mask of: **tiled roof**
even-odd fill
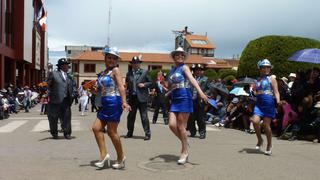
[[[214,44],[210,42],[207,36],[195,35],[186,35],[186,40],[191,47],[194,48],[198,48],[213,49],[215,48]],[[196,44],[191,41],[193,40],[198,40],[207,42],[207,44]]]
[[[238,60],[234,59],[230,59],[232,60],[227,60],[230,65],[234,67],[238,67],[239,65],[239,58]]]
[[[121,60],[123,62],[130,62],[133,56],[137,56],[142,55],[142,62],[155,63],[172,63],[173,65],[173,61],[170,55],[171,54],[159,53],[150,53],[130,52],[120,52]],[[217,68],[230,69],[235,66],[228,64],[229,60],[218,59],[212,58],[203,57],[200,55],[189,55],[188,58],[185,63],[188,64],[195,64],[193,63],[202,64],[206,64],[208,68]],[[87,51],[82,53],[77,56],[71,58],[71,61],[102,61],[104,60],[104,56],[102,52],[92,51]]]
[[[141,57],[142,62],[159,63],[173,63],[173,61],[170,55],[171,54],[159,53],[149,53],[129,52],[120,52],[121,61],[125,62],[129,62],[131,61],[133,56],[137,56],[142,55],[142,59]],[[71,58],[72,61],[78,60],[81,61],[102,61],[104,60],[104,56],[102,52],[92,51],[87,51],[82,53],[77,56]],[[186,61],[187,64],[198,63],[202,64],[207,62],[201,57],[203,56],[200,55],[189,55],[187,60]]]

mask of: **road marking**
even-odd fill
[[[12,132],[16,129],[23,125],[24,124],[28,122],[29,121],[23,120],[25,121],[14,121],[10,122],[7,124],[1,127],[0,128],[0,133],[5,133]]]
[[[43,120],[39,122],[38,122],[31,131],[32,132],[41,132],[49,130],[49,124],[48,120]],[[73,120],[71,121],[72,127],[72,131],[79,131],[83,130],[81,128],[80,121],[78,120]],[[60,126],[59,124],[58,126]]]
[[[72,123],[72,131],[78,131],[82,130],[80,125],[80,121],[78,120],[72,120],[71,125]]]
[[[30,117],[10,117],[10,120],[34,120],[32,119],[39,120],[44,120],[48,118],[46,117],[32,117],[28,116]]]
[[[48,118],[46,117],[10,117],[10,120],[48,120]],[[79,117],[75,116],[77,117],[72,117],[72,120],[83,120],[83,117]]]
[[[216,127],[212,126],[206,126],[206,131],[222,131]]]
[[[49,130],[49,124],[48,120],[41,120],[41,121],[37,123],[37,126],[36,124],[32,130],[32,132],[40,132],[44,131]]]

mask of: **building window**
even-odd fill
[[[10,47],[11,47],[12,43],[10,37],[11,39],[10,35],[12,35],[12,13],[11,15],[12,11],[12,4],[10,4],[11,1],[10,0],[6,0],[5,3],[5,7],[4,5],[5,11],[5,44]]]
[[[73,63],[72,66],[72,72],[76,72],[79,73],[78,70],[78,64],[77,63]]]
[[[201,45],[207,45],[208,44],[207,41],[203,40],[195,39],[190,40],[192,41],[192,44]]]
[[[84,72],[87,73],[95,73],[96,71],[96,64],[84,64]]]
[[[160,65],[148,65],[148,70],[153,70],[162,69],[162,66]]]

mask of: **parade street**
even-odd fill
[[[238,180],[279,179],[286,180],[302,179],[315,180],[320,179],[319,169],[320,165],[319,144],[306,141],[288,141],[273,139],[274,148],[272,156],[267,156],[254,149],[256,142],[255,134],[249,134],[242,131],[231,129],[220,129],[211,125],[207,125],[207,138],[203,140],[196,138],[189,138],[190,148],[189,163],[178,166],[176,162],[180,154],[180,145],[167,126],[163,124],[163,120],[161,114],[156,125],[151,123],[151,140],[147,141],[143,140],[144,135],[139,115],[135,124],[134,137],[129,139],[122,138],[126,133],[126,117],[127,113],[123,113],[120,124],[119,131],[127,159],[125,169],[121,170],[115,170],[109,167],[98,169],[93,165],[99,158],[99,152],[91,128],[97,113],[86,112],[86,116],[81,116],[77,106],[72,106],[72,127],[73,131],[71,140],[64,139],[63,134],[59,133],[59,139],[53,139],[48,131],[48,121],[46,115],[40,115],[39,105],[31,109],[30,113],[19,112],[0,122],[0,180],[46,180],[93,179],[142,180],[146,179],[151,180],[177,179],[210,180],[214,179],[225,180],[229,179]],[[105,134],[108,148],[113,163],[117,157],[109,138]],[[149,112],[149,119],[151,119],[152,112]]]

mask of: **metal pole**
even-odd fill
[[[107,46],[110,47],[110,33],[111,19],[111,15],[112,5],[111,7],[112,3],[112,0],[109,0],[109,10],[108,21],[108,25],[107,29],[108,27],[107,41]]]

